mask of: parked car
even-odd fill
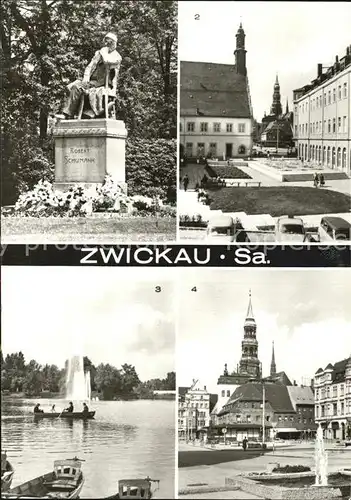
[[[330,216],[326,216],[321,219],[318,229],[319,241],[351,241],[351,224],[347,221],[340,217]]]
[[[283,216],[277,219],[275,232],[276,242],[306,242],[307,237],[303,221],[301,218],[290,216]]]
[[[232,217],[224,215],[218,215],[220,216],[215,216],[211,219],[209,221],[207,228],[207,240],[212,243],[230,243],[234,241],[235,234],[236,230],[235,223]]]

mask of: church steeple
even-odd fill
[[[282,109],[280,91],[280,87],[278,79],[278,75],[276,75],[276,80],[274,85],[273,100],[270,112],[270,114],[275,116],[276,117],[280,116],[282,113]]]
[[[246,317],[244,324],[244,337],[242,343],[242,353],[239,366],[239,374],[247,374],[254,378],[260,378],[261,374],[260,363],[258,357],[258,342],[256,336],[256,322],[254,318],[251,297],[251,289],[249,292],[249,302]]]
[[[276,365],[275,361],[274,344],[274,340],[272,343],[272,355],[270,371],[270,375],[273,376],[276,374]]]
[[[240,21],[240,25],[236,35],[236,50],[234,51],[235,59],[235,64],[236,72],[246,77],[247,72],[246,67],[246,60],[245,39],[245,33],[242,26],[242,24]]]
[[[286,114],[290,113],[289,112],[288,99],[286,101]]]

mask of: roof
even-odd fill
[[[332,381],[335,382],[341,382],[345,381],[345,374],[346,366],[349,360],[349,358],[347,358],[334,364],[332,375]]]
[[[304,387],[298,386],[288,386],[287,389],[292,403],[295,409],[297,405],[314,405],[314,396],[311,387],[303,386]]]
[[[333,369],[333,366],[330,362],[325,368],[325,370],[329,369]]]
[[[183,116],[201,116],[251,118],[251,114],[248,91],[247,77],[236,72],[235,65],[201,62],[190,62],[180,61],[180,114]]]
[[[216,394],[210,394],[210,413],[212,412],[216,405],[218,400],[218,395]]]
[[[291,386],[292,384],[290,380],[284,371],[279,371],[281,372],[277,372],[273,375],[266,378],[276,383],[287,386]]]
[[[321,368],[319,368],[316,372],[316,374],[323,373],[323,369]]]
[[[267,383],[265,386],[265,398],[270,404],[274,412],[292,412],[294,411],[286,385],[284,385],[273,383]],[[230,398],[226,406],[240,398],[240,401],[263,401],[263,383],[249,383],[241,386],[236,389]]]
[[[336,228],[338,229],[341,228],[347,228],[347,229],[351,227],[351,224],[347,221],[344,219],[340,217],[330,216],[325,216],[321,219],[327,221]]]
[[[234,222],[232,217],[227,215],[218,215],[211,218],[210,217],[209,223],[211,226],[218,227],[226,227],[233,226]]]

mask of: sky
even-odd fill
[[[251,287],[253,312],[257,324],[258,356],[261,362],[264,376],[269,376],[273,340],[275,348],[276,371],[285,371],[292,382],[308,383],[319,367],[324,368],[329,362],[334,363],[348,357],[351,353],[351,312],[350,303],[351,281],[351,269],[269,269],[235,269],[199,270],[194,268],[186,271],[182,277],[182,291],[180,295],[177,344],[177,378],[179,386],[189,386],[195,378],[211,392],[216,393],[217,378],[223,373],[224,363],[228,363],[228,371],[234,371],[241,358],[241,344],[244,332],[243,328],[249,301],[249,291]],[[195,283],[197,292],[190,292]]]
[[[168,277],[170,272],[165,269],[105,268],[15,267],[2,267],[2,351],[4,355],[22,350],[27,362],[34,359],[41,364],[55,364],[62,368],[66,359],[72,355],[87,355],[95,365],[109,363],[119,368],[124,363],[135,365],[139,378],[143,381],[153,378],[165,378],[167,373],[175,370],[175,349],[174,286]],[[161,286],[161,293],[154,292],[157,285]]]
[[[335,56],[343,57],[346,53],[346,47],[351,44],[351,2],[288,2],[186,1],[179,1],[179,59],[186,61],[212,62],[228,64],[234,64],[235,36],[241,21],[246,35],[246,58],[252,104],[255,118],[260,122],[265,111],[269,114],[272,99],[274,82],[277,74],[279,78],[283,111],[287,100],[292,111],[293,90],[307,84],[317,76],[317,64],[321,62],[325,66],[330,66],[335,60]]]

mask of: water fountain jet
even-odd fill
[[[327,473],[328,465],[328,458],[327,453],[324,447],[323,432],[321,425],[319,424],[316,434],[315,451],[315,478],[316,476],[315,485],[318,486],[328,486],[328,471]]]
[[[90,401],[91,397],[91,393],[90,372],[84,372],[84,361],[83,356],[78,356],[76,355],[71,358],[68,361],[67,373],[66,378],[66,399],[69,399],[73,401]]]

